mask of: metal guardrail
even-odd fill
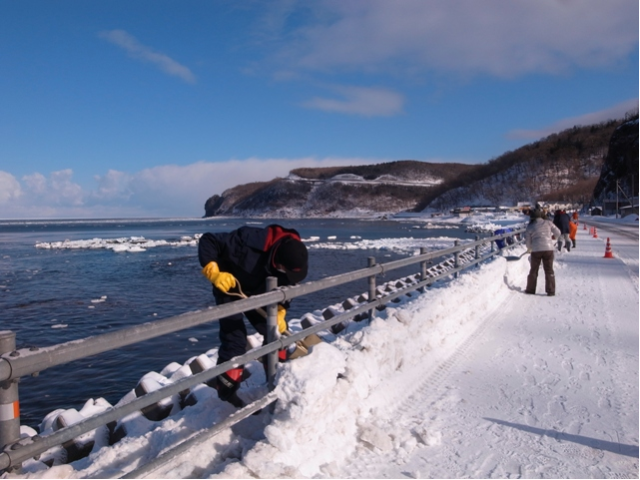
[[[373,258],[369,258],[369,267],[299,285],[279,288],[260,295],[199,311],[192,312],[99,335],[47,347],[15,350],[15,334],[7,331],[0,332],[0,445],[4,445],[0,458],[0,471],[20,466],[22,462],[88,432],[154,404],[167,397],[183,392],[193,386],[207,381],[230,369],[265,356],[275,365],[278,351],[302,339],[362,314],[375,315],[375,310],[403,295],[430,285],[499,254],[501,250],[494,249],[494,241],[517,237],[525,230],[520,229],[507,233],[483,238],[461,245],[456,241],[453,247],[426,253],[423,248],[418,255],[378,265]],[[48,368],[216,320],[260,307],[267,307],[269,343],[214,367],[179,380],[117,407],[111,407],[98,414],[44,436],[36,436],[20,439],[19,413],[10,418],[7,411],[19,412],[17,381],[22,376],[36,374]],[[365,278],[369,278],[369,294],[364,294],[366,302],[330,319],[312,326],[292,335],[276,338],[276,305],[291,299]],[[376,293],[376,275],[420,263],[421,267],[416,282],[405,288],[380,296]],[[427,262],[453,254],[453,258],[445,261],[449,266],[439,274],[430,276],[427,271]],[[480,256],[480,248],[490,244],[490,252]],[[469,257],[462,261],[463,252]],[[255,403],[245,408],[255,407]],[[240,420],[246,416],[238,415]]]

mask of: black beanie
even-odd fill
[[[288,238],[283,240],[281,244],[277,248],[274,257],[274,263],[279,264],[285,267],[287,277],[291,283],[298,283],[304,279],[307,275],[308,269],[308,254],[307,249],[303,242],[292,238]]]

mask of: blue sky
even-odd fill
[[[135,0],[0,0],[0,218],[201,217],[207,197],[236,185],[283,176],[296,167],[368,164],[404,159],[440,162],[482,163],[561,129],[617,118],[639,107],[638,0],[331,0],[327,1]]]

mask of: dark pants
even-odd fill
[[[554,251],[542,251],[540,252],[531,252],[531,266],[529,274],[527,278],[527,284],[525,292],[528,293],[534,294],[536,290],[538,271],[541,263],[542,263],[545,275],[545,290],[548,295],[555,295],[555,277],[553,269]]]
[[[266,339],[266,335],[267,327],[266,320],[261,314],[254,310],[243,313],[239,313],[223,318],[219,320],[219,336],[221,344],[218,351],[218,364],[225,362],[236,356],[242,355],[246,353],[247,345],[247,329],[243,319],[245,315],[256,331]],[[213,292],[218,305],[224,304],[240,299],[217,292]]]

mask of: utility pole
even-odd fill
[[[619,181],[620,180],[616,179],[616,212],[615,216],[616,220],[618,218],[619,200]]]

